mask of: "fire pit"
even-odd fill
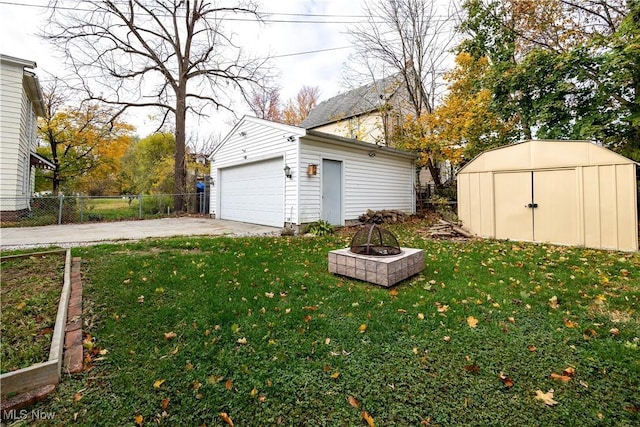
[[[406,248],[400,247],[394,234],[387,230],[376,225],[372,225],[362,228],[353,236],[350,248],[329,251],[329,272],[388,287],[392,286],[399,282],[420,272],[424,269],[424,253],[422,249]]]

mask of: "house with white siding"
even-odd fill
[[[52,163],[36,153],[37,143],[37,117],[45,114],[41,88],[37,77],[32,70],[36,68],[35,62],[0,54],[0,209],[3,219],[10,219],[29,211],[30,201],[34,188],[36,167],[54,168]]]
[[[245,116],[233,128],[210,157],[211,167],[211,215],[217,218],[280,227],[290,227],[298,230],[301,225],[323,220],[337,226],[348,225],[369,209],[375,210],[394,209],[409,213],[415,212],[414,180],[416,155],[382,146],[298,127]]]

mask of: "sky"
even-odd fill
[[[280,88],[280,98],[283,102],[294,97],[303,86],[319,87],[320,102],[347,90],[343,76],[344,66],[353,50],[346,32],[349,23],[362,21],[362,0],[257,0],[260,5],[259,10],[265,14],[265,23],[261,25],[234,23],[233,28],[240,42],[258,54],[271,54],[274,67],[278,74],[276,83]],[[37,62],[36,72],[43,86],[52,79],[51,74],[60,77],[65,75],[64,67],[58,53],[44,40],[36,36],[46,22],[48,0],[0,0],[0,53]],[[196,125],[223,137],[232,126],[233,116],[222,113]],[[140,112],[128,116],[127,121],[136,126],[138,135],[145,136],[154,131],[157,123],[149,113]],[[237,116],[251,113],[246,106],[237,105]]]

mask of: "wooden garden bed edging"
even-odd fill
[[[0,375],[0,382],[3,395],[25,392],[47,385],[55,385],[60,382],[64,348],[65,330],[67,322],[67,312],[71,287],[71,252],[68,248],[66,251],[64,277],[63,285],[58,307],[55,325],[49,355],[49,359],[45,362],[32,365],[28,367]]]

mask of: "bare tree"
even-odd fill
[[[238,92],[247,100],[247,85],[261,82],[266,59],[252,59],[245,56],[243,49],[234,43],[234,33],[225,25],[229,18],[247,17],[259,21],[260,17],[255,4],[238,0],[237,6],[220,6],[218,1],[200,0],[146,0],[70,1],[52,0],[50,23],[43,35],[64,51],[89,98],[117,107],[116,117],[132,107],[158,107],[164,114],[159,129],[173,118],[175,122],[175,160],[174,209],[183,211],[184,201],[181,195],[185,189],[186,116],[188,112],[203,114],[210,108],[231,110],[231,100]]]
[[[378,78],[395,74],[399,76],[407,100],[408,108],[417,119],[424,113],[432,113],[443,86],[442,77],[455,38],[454,13],[450,6],[445,9],[438,7],[444,3],[434,0],[377,0],[368,2],[363,6],[366,23],[355,26],[349,32],[357,51],[357,56],[361,61],[367,75],[384,74]],[[427,165],[437,186],[440,186],[439,174],[430,154],[428,153]]]
[[[257,117],[276,122],[282,122],[282,113],[280,107],[280,93],[278,88],[255,88],[252,89],[250,98],[248,102],[251,109]]]
[[[377,78],[397,73],[401,76],[407,91],[408,100],[416,117],[432,111],[442,85],[442,76],[453,45],[455,30],[452,10],[437,6],[444,3],[433,0],[379,0],[365,4],[364,12],[366,23],[354,26],[349,32],[367,74],[377,74],[381,71],[386,74]]]

